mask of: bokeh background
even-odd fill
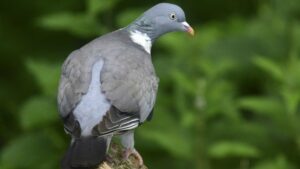
[[[158,98],[152,122],[142,125],[136,132],[136,146],[143,156],[147,166],[151,169],[181,169],[185,168],[198,169],[300,169],[300,15],[300,0],[294,0],[175,0],[169,1],[180,5],[186,12],[188,22],[195,27],[196,35],[193,39],[182,32],[169,34],[157,41],[153,48],[153,59],[160,81]],[[122,0],[24,0],[0,1],[0,169],[59,169],[59,162],[69,143],[69,137],[65,134],[57,111],[56,96],[61,64],[69,53],[100,35],[125,26],[145,10],[160,1]]]

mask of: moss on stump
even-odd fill
[[[109,153],[109,156],[113,158],[112,159],[101,164],[97,169],[149,169],[145,166],[140,166],[138,165],[138,161],[135,157],[131,156],[130,156],[128,160],[123,160],[122,157],[122,147],[116,143],[112,143]]]

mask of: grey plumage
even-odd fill
[[[147,49],[158,37],[168,32],[177,31],[191,31],[191,29],[185,21],[185,17],[181,8],[175,5],[163,3],[155,6],[146,12],[138,19],[127,27],[105,35],[94,40],[79,49],[72,52],[63,64],[58,96],[58,101],[59,111],[64,123],[65,129],[72,137],[72,142],[70,147],[66,154],[62,164],[63,169],[70,169],[78,167],[85,167],[97,165],[103,160],[112,136],[116,134],[121,134],[122,141],[124,148],[134,149],[133,136],[133,129],[152,115],[152,111],[155,103],[159,80],[155,73],[150,53]],[[170,18],[170,14],[177,14],[177,19]],[[90,148],[92,147],[102,147],[102,150]],[[86,153],[99,156],[94,158]],[[146,41],[148,36],[151,41]]]
[[[145,109],[153,108],[155,97],[158,86],[158,79],[155,74],[150,55],[144,51],[139,47],[132,47],[133,45],[126,32],[119,30],[95,40],[70,54],[70,55],[63,65],[58,97],[59,109],[63,118],[67,116],[76,106],[87,90],[91,79],[91,71],[93,63],[102,58],[105,62],[101,75],[102,90],[113,105],[123,112],[136,113],[142,110],[141,118],[144,119],[147,117],[147,113],[144,114]],[[118,39],[114,40],[115,36],[123,40],[121,41]],[[150,103],[150,107],[146,105]]]
[[[58,97],[58,103],[60,112],[62,117],[68,116],[80,101],[82,96],[87,92],[91,79],[91,71],[93,63],[100,59],[103,59],[105,63],[100,77],[102,86],[102,90],[105,95],[112,105],[122,112],[133,113],[139,113],[140,122],[143,122],[148,116],[154,105],[156,94],[158,87],[158,80],[151,60],[151,56],[139,47],[132,43],[125,31],[118,30],[110,34],[108,34],[97,39],[77,50],[71,53],[63,65]]]
[[[158,78],[156,77],[153,65],[152,66],[151,56],[139,47],[133,47],[131,41],[127,41],[122,46],[125,48],[122,50],[119,49],[105,59],[106,64],[104,65],[102,74],[101,75],[102,90],[114,106],[122,112],[133,113],[139,113],[142,122],[147,118],[148,114],[153,107],[158,86]],[[123,31],[116,33],[124,33]]]
[[[129,37],[124,35],[127,33],[121,30],[108,34],[95,40],[70,54],[70,55],[63,65],[58,97],[59,108],[61,115],[65,120],[65,129],[76,139],[81,138],[80,132],[82,127],[74,118],[73,111],[79,103],[81,99],[87,92],[91,79],[91,73],[93,65],[97,60],[103,59],[105,64],[103,67],[100,79],[102,86],[102,91],[109,101],[118,111],[121,116],[116,116],[116,111],[108,111],[106,117],[110,115],[110,118],[106,118],[96,126],[94,128],[92,134],[97,136],[108,135],[115,132],[118,133],[135,128],[148,117],[154,105],[158,84],[158,79],[155,74],[150,55],[138,46],[131,43]],[[123,40],[122,41],[110,39],[115,36]],[[118,122],[111,126],[106,127],[107,124],[114,124],[111,122]],[[101,160],[95,162],[95,165],[104,159],[100,158]]]

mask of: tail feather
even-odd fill
[[[79,138],[74,141],[69,148],[66,153],[62,161],[61,165],[62,169],[91,169],[96,167],[102,162],[105,160],[106,148],[107,147],[106,140],[105,138],[97,137],[85,137],[83,138]]]

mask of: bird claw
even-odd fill
[[[137,159],[138,163],[139,166],[143,166],[144,164],[142,156],[140,155],[138,151],[135,150],[137,149],[127,149],[124,151],[123,158],[124,160],[128,160],[131,155],[135,157]]]
[[[114,161],[112,156],[108,154],[105,156],[105,160],[110,163],[114,163],[112,162]]]

